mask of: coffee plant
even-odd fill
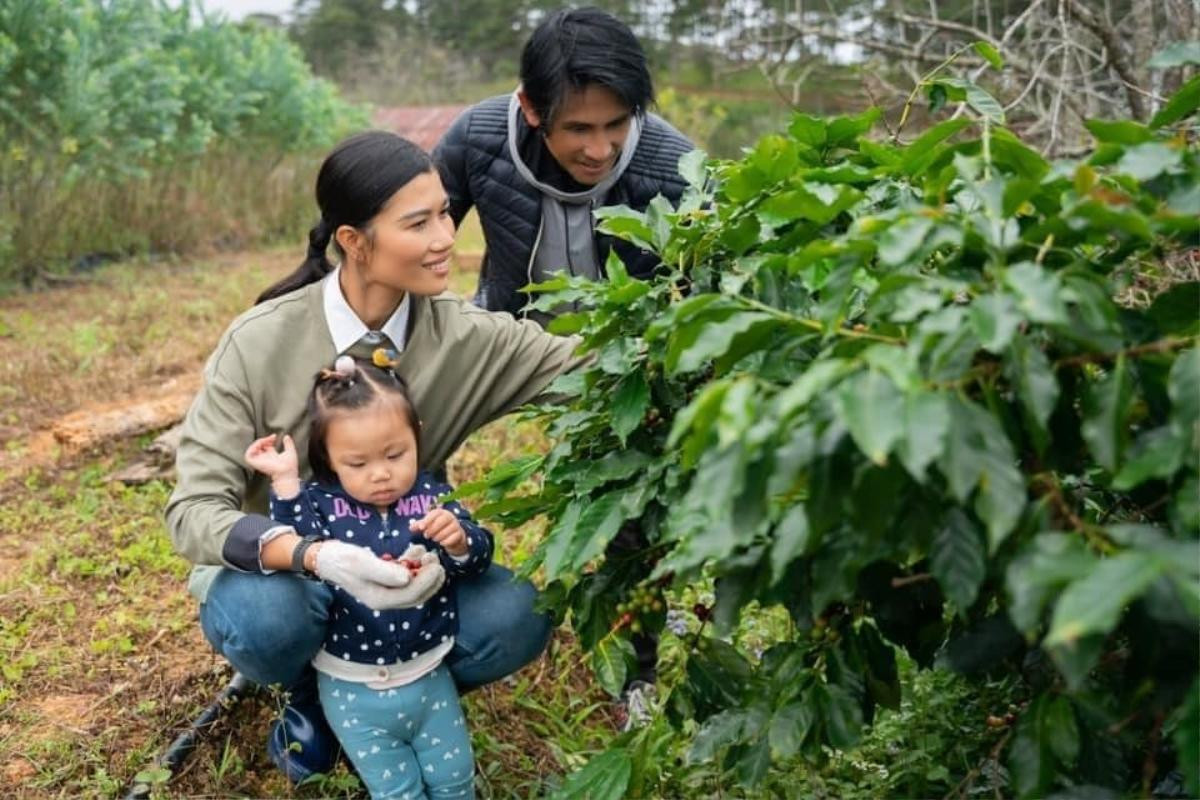
[[[487,495],[482,514],[512,525],[546,514],[551,529],[523,570],[545,578],[545,604],[573,627],[603,686],[616,695],[633,667],[632,623],[653,632],[677,625],[686,656],[679,669],[660,674],[658,720],[622,735],[561,787],[565,797],[654,796],[671,767],[655,761],[663,738],[687,742],[690,763],[709,761],[747,787],[760,785],[775,763],[800,759],[815,765],[856,744],[879,710],[900,704],[897,647],[922,668],[940,665],[976,679],[1018,674],[1026,701],[985,721],[1003,732],[995,751],[1006,793],[1016,796],[1146,794],[1174,769],[1182,772],[1188,794],[1200,794],[1200,495],[1200,283],[1179,281],[1148,304],[1118,301],[1141,274],[1200,241],[1200,156],[1189,120],[1200,93],[1196,77],[1148,124],[1093,120],[1094,151],[1082,159],[1048,162],[985,112],[941,120],[907,144],[871,137],[879,112],[829,119],[796,114],[786,134],[766,136],[739,161],[715,161],[696,151],[680,163],[691,188],[677,209],[657,201],[643,214],[620,207],[599,211],[603,231],[661,255],[664,270],[654,281],[635,281],[611,258],[603,284],[559,276],[540,286],[543,310],[572,299],[585,309],[556,319],[551,330],[579,334],[590,364],[560,380],[556,403],[542,408],[553,447],[504,466],[468,491]],[[732,635],[748,611],[786,610],[778,635],[758,653]],[[655,611],[663,588],[670,613]]]

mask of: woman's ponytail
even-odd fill
[[[326,254],[332,236],[332,228],[323,216],[316,225],[311,228],[309,233],[307,254],[305,260],[295,271],[263,291],[256,300],[256,304],[260,304],[320,280],[334,269]]]

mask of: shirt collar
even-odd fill
[[[340,266],[323,279],[323,305],[328,328],[337,353],[343,353],[362,338],[369,330],[347,302],[341,290],[339,280]],[[406,291],[398,307],[380,329],[387,336],[398,351],[402,351],[405,347],[408,321],[411,303],[409,295]]]

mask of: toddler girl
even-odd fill
[[[271,517],[306,537],[298,549],[320,548],[322,540],[335,539],[366,547],[407,575],[420,603],[410,608],[374,611],[336,585],[325,643],[314,659],[320,696],[327,719],[373,798],[473,797],[473,756],[456,688],[442,660],[452,650],[457,627],[454,579],[484,572],[490,564],[494,540],[458,503],[437,504],[437,498],[451,489],[417,468],[420,424],[403,382],[390,370],[342,355],[331,370],[322,370],[311,393],[308,459],[314,479],[301,485],[296,447],[288,435],[277,453],[275,434],[258,439],[246,450],[246,463],[271,478]]]

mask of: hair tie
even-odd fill
[[[343,382],[349,385],[353,383],[358,368],[352,356],[345,354],[337,358],[332,369],[323,368],[319,374],[319,382],[332,381]]]
[[[383,369],[395,370],[398,365],[398,354],[395,350],[382,348],[375,349],[372,353],[372,363],[377,367]]]
[[[312,259],[323,259],[327,248],[330,242],[332,234],[331,227],[323,215],[309,233],[308,257]]]

